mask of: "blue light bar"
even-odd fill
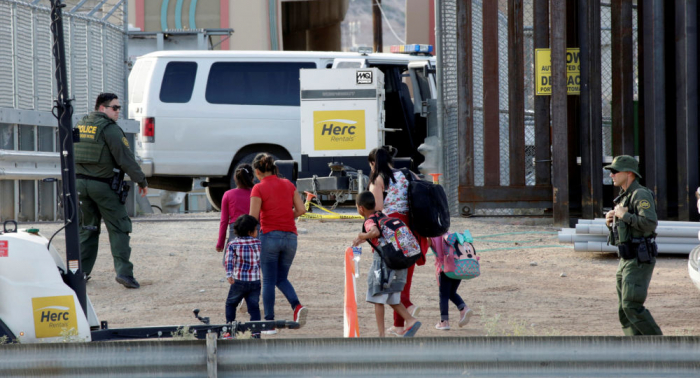
[[[404,45],[392,45],[390,49],[391,53],[397,53],[412,54],[421,53],[428,54],[432,53],[434,49],[432,45],[424,44],[408,44]]]

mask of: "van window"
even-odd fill
[[[314,62],[282,62],[278,63],[264,62],[217,62],[212,65],[210,71],[206,89],[206,100],[211,104],[259,105],[290,106],[300,106],[300,98],[299,69],[317,68]]]
[[[160,95],[160,100],[165,103],[186,103],[190,101],[195,81],[197,68],[197,63],[193,62],[169,62],[166,67],[161,86]]]
[[[152,61],[147,61],[137,60],[129,76],[129,87],[131,91],[129,95],[129,100],[134,103],[142,103],[143,101],[144,92],[147,76],[151,72]]]

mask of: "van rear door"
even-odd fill
[[[153,67],[153,60],[137,59],[132,69],[128,79],[129,91],[129,109],[128,118],[139,120],[139,115],[142,110],[140,106],[144,101],[148,83],[147,79],[150,75]]]

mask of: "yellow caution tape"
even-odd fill
[[[336,214],[322,214],[306,213],[298,218],[309,219],[322,219],[326,220],[331,219],[364,219],[362,216],[358,215]]]
[[[342,214],[331,211],[322,206],[312,202],[307,202],[307,210],[308,208],[308,204],[312,205],[328,213],[329,214],[322,214],[310,213],[308,212],[300,216],[299,218],[310,219],[365,219],[361,215],[357,214]]]

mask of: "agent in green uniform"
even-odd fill
[[[662,335],[661,330],[644,304],[656,261],[657,249],[655,241],[655,231],[658,223],[653,193],[637,181],[640,176],[637,162],[632,156],[622,155],[615,158],[612,164],[605,167],[609,172],[615,187],[621,187],[621,194],[614,200],[616,207],[606,214],[606,223],[610,231],[608,239],[609,243],[618,247],[618,255],[621,257],[616,276],[617,280],[617,292],[619,304],[619,318],[625,335]]]
[[[75,144],[76,188],[79,193],[82,226],[80,230],[80,240],[82,268],[89,278],[97,257],[101,222],[103,218],[108,232],[116,274],[116,281],[128,288],[140,288],[139,284],[133,276],[133,264],[129,261],[131,252],[129,235],[132,231],[132,225],[125,206],[111,184],[116,172],[120,170],[128,174],[131,180],[139,184],[139,192],[142,197],[147,194],[147,182],[143,173],[135,159],[124,133],[116,122],[121,108],[118,97],[112,93],[102,93],[96,98],[95,111],[86,116],[75,126],[80,135],[80,142]]]

